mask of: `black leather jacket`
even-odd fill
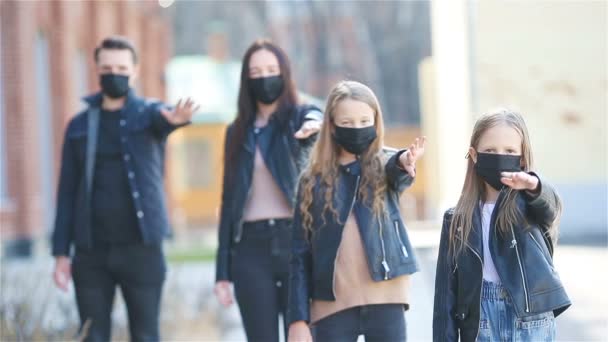
[[[296,139],[294,135],[306,120],[322,120],[323,115],[319,108],[311,105],[300,105],[290,109],[293,113],[286,125],[281,126],[274,116],[270,119],[265,133],[257,136],[257,142],[267,167],[293,208],[295,200],[295,191],[298,178],[307,160],[308,153],[316,138],[316,134],[306,139]],[[250,192],[254,162],[256,143],[256,138],[253,125],[248,128],[247,134],[235,165],[226,165],[226,159],[224,163],[224,170],[221,212],[219,228],[219,245],[216,261],[216,281],[225,280],[231,280],[230,270],[232,246],[240,241],[242,233],[242,219],[244,208]],[[232,124],[226,130],[226,142],[231,140]]]
[[[376,281],[391,279],[401,275],[415,273],[419,268],[400,213],[399,204],[399,194],[412,183],[413,179],[408,173],[397,166],[398,156],[404,151],[386,151],[390,156],[385,167],[388,186],[385,199],[386,215],[380,219],[376,218],[371,208],[360,201],[356,196],[360,183],[360,165],[358,161],[340,167],[339,175],[335,183],[336,189],[333,201],[339,215],[339,223],[333,214],[324,210],[324,186],[317,184],[313,187],[313,198],[311,212],[313,219],[312,225],[314,230],[311,241],[307,237],[302,222],[301,211],[296,209],[294,217],[294,233],[292,243],[292,253],[290,265],[289,300],[287,318],[289,324],[298,320],[310,321],[310,299],[327,300],[335,300],[333,289],[333,280],[335,260],[345,222],[352,210],[356,218],[365,250],[372,279]],[[298,194],[297,209],[301,199]]]
[[[526,219],[513,225],[509,235],[505,237],[500,234],[490,234],[489,249],[498,274],[512,301],[514,309],[518,317],[525,317],[552,311],[556,317],[572,305],[553,265],[553,243],[546,233],[547,229],[555,218],[555,207],[557,195],[551,186],[539,183],[541,190],[535,198],[524,192],[518,194],[516,201]],[[460,341],[476,341],[479,328],[483,254],[481,218],[479,206],[474,214],[473,223],[467,246],[454,262],[448,251],[449,228],[453,213],[453,209],[448,210],[444,216],[440,242],[435,285],[433,336],[433,341],[457,341],[460,336]],[[494,207],[498,209],[505,194],[502,190]],[[494,226],[497,210],[492,213],[490,227]]]

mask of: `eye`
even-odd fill
[[[488,148],[486,149],[485,149],[481,152],[488,153],[496,153],[496,149],[492,148]]]
[[[507,154],[517,154],[517,152],[513,149],[507,149]]]

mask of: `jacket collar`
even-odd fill
[[[100,108],[102,103],[103,97],[103,96],[102,92],[98,92],[84,97],[82,99],[88,106],[92,107],[96,107]],[[136,93],[134,89],[130,88],[127,94],[127,99],[123,108],[126,108],[134,102],[136,101],[137,97]]]
[[[361,164],[359,159],[357,158],[356,160],[344,165],[339,165],[339,170],[344,173],[356,176],[361,175]]]

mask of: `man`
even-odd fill
[[[81,321],[81,333],[87,341],[109,341],[111,337],[111,314],[116,286],[120,287],[127,307],[131,340],[136,341],[159,341],[159,309],[166,268],[161,242],[169,229],[163,186],[164,150],[167,137],[174,129],[187,124],[197,109],[192,101],[179,102],[173,110],[166,109],[161,103],[138,97],[131,88],[135,82],[138,70],[136,51],[130,41],[121,37],[111,37],[104,40],[95,50],[94,55],[102,91],[84,99],[89,107],[73,118],[68,125],[65,133],[58,193],[57,213],[52,241],[52,253],[56,260],[54,280],[59,288],[65,291],[73,277],[77,304]]]

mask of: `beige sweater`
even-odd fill
[[[335,262],[334,277],[334,292],[336,297],[336,301],[329,301],[313,300],[311,304],[311,324],[339,311],[358,306],[376,304],[407,304],[410,279],[408,275],[400,276],[389,280],[376,282],[371,277],[365,251],[357,222],[352,212],[346,222]]]
[[[244,209],[243,221],[248,222],[273,218],[289,218],[293,216],[293,211],[285,196],[279,187],[265,163],[262,154],[256,144],[252,182],[249,196]]]

